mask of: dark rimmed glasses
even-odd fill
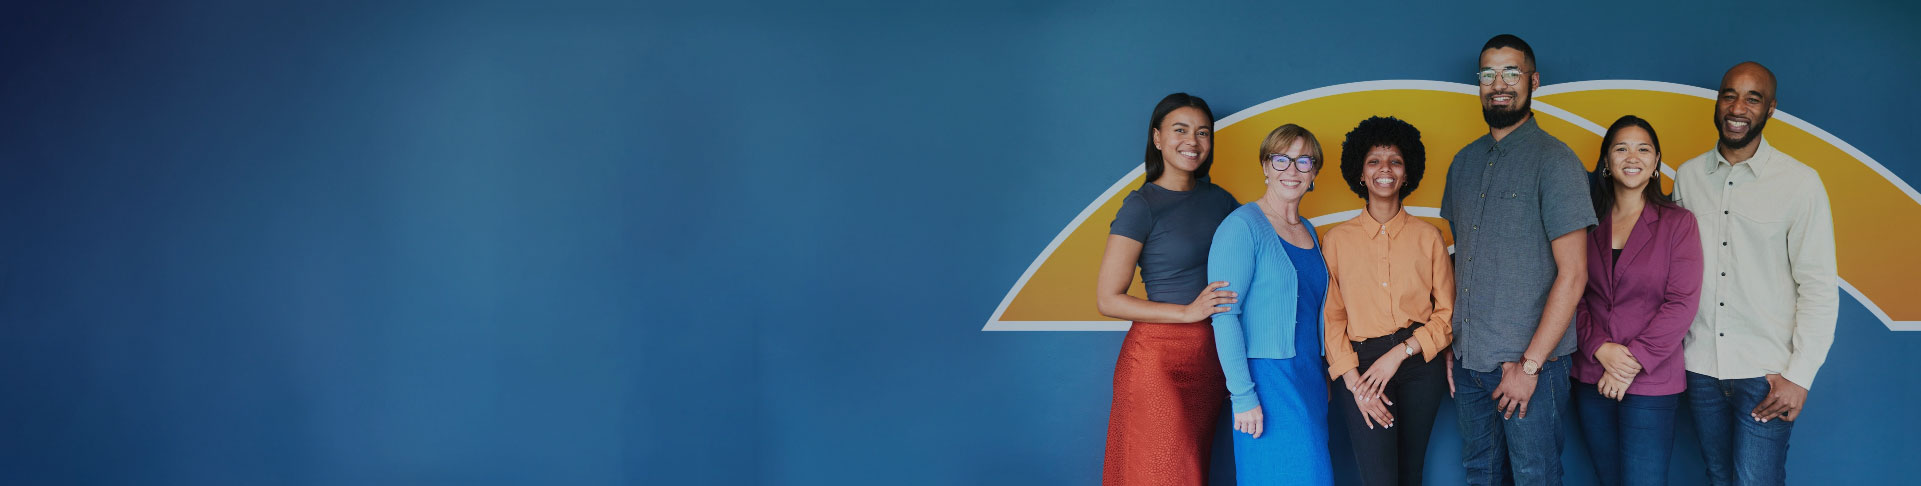
[[[1267,155],[1266,163],[1271,170],[1280,171],[1284,171],[1288,169],[1291,164],[1297,171],[1305,173],[1314,171],[1316,164],[1316,160],[1311,156],[1303,155],[1296,157],[1278,153]]]

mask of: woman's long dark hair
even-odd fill
[[[1615,189],[1611,178],[1601,176],[1611,170],[1608,157],[1609,150],[1619,132],[1629,126],[1636,126],[1646,131],[1657,156],[1655,164],[1648,169],[1653,171],[1649,181],[1642,191],[1647,203],[1671,207],[1676,206],[1671,197],[1661,189],[1660,157],[1662,153],[1656,132],[1646,120],[1633,115],[1625,115],[1614,122],[1606,132],[1601,143],[1600,154],[1594,169],[1590,175],[1591,186],[1590,193],[1597,219],[1606,221],[1614,204]]]
[[[1175,93],[1167,96],[1159,102],[1152,113],[1144,163],[1147,182],[1153,182],[1161,176],[1165,169],[1161,150],[1155,146],[1152,135],[1169,113],[1183,107],[1193,107],[1201,111],[1210,124],[1215,118],[1207,104],[1202,98],[1184,93]],[[1213,152],[1211,148],[1193,174],[1196,181],[1207,176],[1212,162]]]

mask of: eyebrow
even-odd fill
[[[1489,69],[1494,70],[1504,70],[1509,69],[1520,70],[1520,66],[1510,65],[1504,66],[1482,66],[1482,69],[1487,70]]]

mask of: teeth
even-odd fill
[[[1739,121],[1730,120],[1726,122],[1732,128],[1743,128],[1748,126],[1748,123]]]
[[[1178,153],[1182,154],[1181,155],[1192,158],[1194,157],[1198,157],[1198,153],[1196,152],[1183,151]]]
[[[1298,181],[1280,181],[1285,186],[1290,187],[1296,187],[1302,184]]]
[[[1393,183],[1395,179],[1387,178],[1378,178],[1374,180],[1375,183],[1383,185],[1388,185]]]
[[[1630,175],[1642,173],[1642,169],[1634,168],[1630,168],[1626,169],[1623,169],[1622,172]]]

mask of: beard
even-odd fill
[[[1519,108],[1507,109],[1492,108],[1484,105],[1483,110],[1483,116],[1488,126],[1496,128],[1504,128],[1513,126],[1521,122],[1531,111],[1531,104],[1532,98],[1530,94]],[[1518,93],[1513,94],[1518,98]]]
[[[1725,134],[1725,118],[1716,116],[1715,121],[1719,143],[1732,149],[1743,149],[1754,142],[1762,133],[1768,118],[1758,118],[1752,119],[1749,129],[1743,137],[1736,139],[1730,139]]]

